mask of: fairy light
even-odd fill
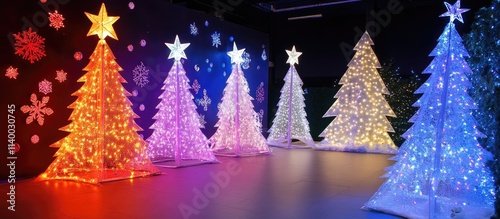
[[[291,65],[284,79],[285,83],[281,91],[280,99],[277,105],[278,109],[272,125],[269,131],[269,135],[266,141],[271,145],[281,147],[292,148],[292,139],[297,139],[305,143],[309,147],[314,146],[314,142],[310,134],[309,124],[307,120],[307,116],[305,111],[304,94],[302,87],[303,83],[295,68],[295,64],[298,64],[298,57],[303,53],[296,50],[294,45],[291,50],[285,50],[289,56],[287,62]],[[293,147],[300,147],[297,145],[293,145]]]
[[[167,165],[175,167],[205,163],[218,162],[215,156],[209,148],[207,139],[201,130],[202,125],[200,123],[197,111],[196,110],[197,106],[193,101],[193,96],[190,91],[191,87],[188,78],[181,62],[181,58],[187,59],[186,55],[184,51],[189,45],[189,43],[181,43],[177,35],[173,44],[165,43],[171,51],[168,58],[174,58],[174,63],[170,70],[162,88],[163,92],[159,97],[160,103],[157,105],[158,113],[153,117],[156,121],[150,128],[154,130],[151,136],[147,139],[148,145],[148,153],[153,162],[173,161],[173,165],[167,163]],[[183,161],[190,161],[188,163]]]
[[[133,120],[138,117],[131,108],[131,103],[127,97],[132,95],[125,90],[121,83],[127,83],[118,72],[123,70],[117,63],[111,50],[104,39],[107,35],[117,40],[112,24],[120,17],[108,17],[104,3],[102,4],[98,15],[86,14],[93,23],[88,35],[97,35],[100,39],[96,48],[90,57],[90,62],[83,70],[88,72],[77,81],[84,83],[80,89],[72,94],[78,97],[76,101],[69,106],[73,111],[69,118],[70,124],[60,129],[69,133],[69,135],[50,146],[59,148],[55,155],[55,159],[43,174],[39,175],[38,180],[49,180],[53,179],[72,180],[92,183],[151,175],[159,172],[157,168],[152,164],[146,152],[146,143],[136,132],[142,130]]]
[[[217,115],[219,119],[215,126],[217,130],[213,136],[209,139],[212,148],[216,155],[243,156],[263,154],[267,154],[271,151],[266,141],[259,128],[257,119],[258,115],[253,108],[252,98],[249,93],[248,83],[241,68],[241,64],[243,61],[242,56],[244,49],[239,50],[234,42],[233,50],[226,53],[230,56],[232,65],[232,71],[226,82],[227,84],[223,91],[222,101],[220,105],[220,110]]]
[[[335,117],[334,119],[319,136],[325,138],[318,144],[316,148],[322,150],[349,151],[375,153],[384,153],[391,154],[396,153],[398,149],[393,142],[388,133],[394,131],[386,116],[396,116],[384,98],[383,94],[390,94],[376,69],[381,67],[375,54],[371,47],[374,43],[366,31],[360,39],[354,48],[356,53],[348,65],[348,69],[339,82],[342,86],[335,96],[336,100],[323,117]]]
[[[413,106],[420,107],[411,120],[413,124],[403,136],[406,140],[393,160],[397,161],[385,175],[386,181],[369,201],[365,204],[365,208],[372,209],[411,218],[449,218],[450,213],[457,209],[462,213],[456,217],[467,218],[490,218],[494,213],[495,192],[493,176],[486,163],[492,160],[492,155],[481,147],[476,138],[485,136],[477,129],[476,122],[471,113],[477,106],[466,92],[472,86],[465,75],[473,73],[465,59],[469,56],[455,27],[454,20],[463,21],[460,14],[468,10],[460,8],[460,0],[453,5],[445,3],[448,11],[441,16],[450,16],[450,21],[446,26],[443,34],[439,37],[437,45],[429,55],[434,57],[429,66],[422,72],[430,75],[426,82],[414,93],[422,95]],[[413,168],[407,168],[410,164]]]

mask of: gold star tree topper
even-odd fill
[[[171,51],[168,57],[168,59],[174,58],[175,60],[179,60],[182,58],[187,59],[186,55],[184,51],[190,44],[191,43],[182,43],[181,45],[178,35],[176,35],[175,40],[173,44],[167,43],[164,44],[171,50]]]
[[[102,4],[98,15],[94,15],[87,12],[85,12],[86,16],[89,18],[92,23],[92,25],[87,35],[88,36],[96,34],[101,40],[108,36],[117,40],[118,40],[118,38],[112,26],[112,24],[116,22],[120,17],[118,16],[108,16],[107,13],[104,2]]]
[[[294,45],[291,51],[289,50],[285,50],[288,55],[289,56],[287,62],[285,63],[290,63],[290,65],[294,65],[295,63],[299,64],[298,59],[298,57],[303,53],[301,52],[297,52],[295,48],[295,46]]]
[[[227,51],[228,57],[229,55],[231,59],[231,63],[240,64],[244,61],[242,57],[243,53],[245,49],[238,50],[238,49],[235,42],[233,44],[233,50],[228,52]]]

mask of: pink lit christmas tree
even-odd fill
[[[337,99],[334,104],[330,107],[323,117],[330,117],[335,116],[335,118],[319,136],[325,138],[315,147],[319,150],[349,151],[354,152],[394,154],[398,150],[387,132],[394,132],[392,127],[386,116],[396,116],[386,101],[383,95],[389,93],[377,70],[381,66],[374,52],[370,46],[375,45],[366,31],[355,46],[356,53],[348,65],[348,69],[339,82],[342,86],[335,96]]]
[[[269,135],[267,141],[270,145],[289,148],[305,148],[314,146],[314,142],[310,134],[309,125],[306,116],[304,99],[302,87],[303,83],[295,68],[294,64],[298,62],[298,58],[302,53],[296,51],[295,46],[293,46],[292,50],[285,50],[289,56],[287,62],[291,65],[284,79],[285,83],[281,90],[281,95],[278,104],[278,109],[272,125],[269,131]],[[292,144],[292,139],[298,139],[307,145],[295,144],[297,143]]]
[[[187,59],[184,50],[191,44],[187,43],[181,43],[177,35],[174,44],[166,43],[167,47],[171,50],[168,59],[174,58],[174,63],[166,79],[162,88],[163,92],[158,98],[162,101],[157,105],[158,113],[153,117],[156,121],[150,128],[154,130],[151,136],[146,140],[148,143],[148,153],[153,162],[162,162],[161,166],[174,167],[188,166],[205,163],[214,163],[218,161],[208,145],[208,140],[201,130],[202,126],[200,123],[199,116],[196,110],[196,105],[193,100],[194,98],[190,91],[191,87],[188,78],[181,62],[181,58]]]
[[[67,136],[50,146],[59,148],[53,161],[44,173],[39,176],[37,180],[72,180],[86,182],[95,184],[107,181],[153,175],[160,172],[153,164],[146,153],[146,143],[136,131],[143,130],[135,123],[134,119],[139,117],[132,110],[130,100],[126,97],[132,95],[121,85],[126,82],[119,72],[123,69],[118,65],[112,52],[105,40],[106,36],[117,39],[117,35],[111,25],[120,18],[116,16],[108,16],[104,4],[102,4],[98,15],[86,14],[93,24],[87,36],[97,34],[100,40],[90,58],[90,63],[83,69],[88,72],[77,81],[85,83],[72,95],[77,96],[77,100],[69,106],[73,111],[69,118],[72,122],[60,130],[70,132]]]
[[[472,86],[466,75],[473,74],[465,59],[469,55],[463,43],[460,35],[455,28],[454,19],[463,22],[461,14],[469,9],[460,9],[460,0],[453,5],[445,2],[448,11],[440,16],[449,16],[450,20],[439,38],[437,45],[429,55],[434,57],[423,73],[430,74],[429,78],[415,93],[423,94],[413,106],[420,107],[411,120],[413,124],[403,136],[405,140],[396,156],[392,158],[396,162],[383,177],[388,178],[363,208],[385,212],[409,218],[435,219],[448,218],[463,218],[486,219],[493,218],[495,197],[494,178],[487,164],[493,157],[488,151],[484,150],[478,142],[478,138],[483,136],[479,130],[471,112],[477,107],[466,91]]]
[[[257,119],[259,115],[254,111],[254,107],[252,102],[253,98],[249,95],[249,91],[248,83],[241,68],[241,64],[243,61],[242,56],[244,49],[239,50],[234,42],[233,50],[227,53],[231,57],[232,71],[227,81],[226,87],[224,88],[222,100],[218,114],[219,120],[215,126],[218,127],[217,131],[209,140],[213,149],[217,155],[236,156],[246,156],[262,154],[269,154],[270,150],[263,135],[260,131]]]

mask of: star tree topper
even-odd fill
[[[443,17],[448,16],[450,17],[450,22],[452,22],[456,19],[463,23],[463,18],[461,14],[465,12],[469,11],[469,9],[465,8],[464,9],[460,8],[460,0],[458,0],[454,5],[448,4],[450,3],[444,2],[444,3],[448,11],[444,13],[439,17]]]
[[[240,64],[244,61],[242,57],[243,53],[245,49],[238,50],[238,49],[235,42],[233,44],[233,50],[229,52],[227,52],[228,56],[230,56],[231,60],[231,63]]]
[[[181,45],[179,38],[177,34],[174,43],[175,44],[165,43],[165,44],[171,51],[168,57],[168,59],[174,58],[175,60],[179,60],[182,58],[187,59],[186,55],[184,51],[190,44],[191,43],[182,43]]]
[[[301,52],[297,52],[295,48],[295,46],[294,45],[291,51],[290,50],[286,50],[286,52],[288,55],[289,56],[287,62],[285,63],[290,63],[290,65],[299,64],[298,59],[298,57],[303,53]]]
[[[104,2],[102,4],[98,15],[94,15],[87,12],[85,12],[86,16],[91,20],[92,24],[92,25],[87,35],[87,36],[94,35],[98,35],[98,36],[101,40],[108,36],[117,40],[118,40],[118,38],[112,26],[112,24],[116,22],[120,17],[118,16],[108,16],[107,13]]]

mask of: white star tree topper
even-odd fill
[[[297,52],[295,48],[295,46],[293,46],[291,52],[290,50],[286,50],[286,52],[288,55],[289,56],[287,61],[286,62],[286,63],[290,63],[290,65],[299,64],[298,59],[298,57],[303,53],[301,52]]]
[[[171,51],[168,57],[168,59],[174,58],[175,60],[179,60],[182,58],[187,59],[186,55],[184,51],[190,44],[191,43],[182,43],[181,45],[179,38],[177,34],[175,40],[173,44],[167,43],[164,44],[171,50]]]
[[[464,23],[463,18],[461,14],[470,10],[466,8],[460,8],[460,0],[458,0],[454,5],[448,4],[450,3],[444,2],[444,3],[448,11],[444,13],[439,17],[443,17],[448,16],[450,17],[450,22],[452,22],[456,19],[461,22]]]
[[[244,48],[239,50],[238,49],[235,42],[233,44],[233,50],[228,52],[227,51],[228,57],[229,55],[231,59],[231,63],[240,64],[244,61],[242,57],[242,55],[245,49]]]

